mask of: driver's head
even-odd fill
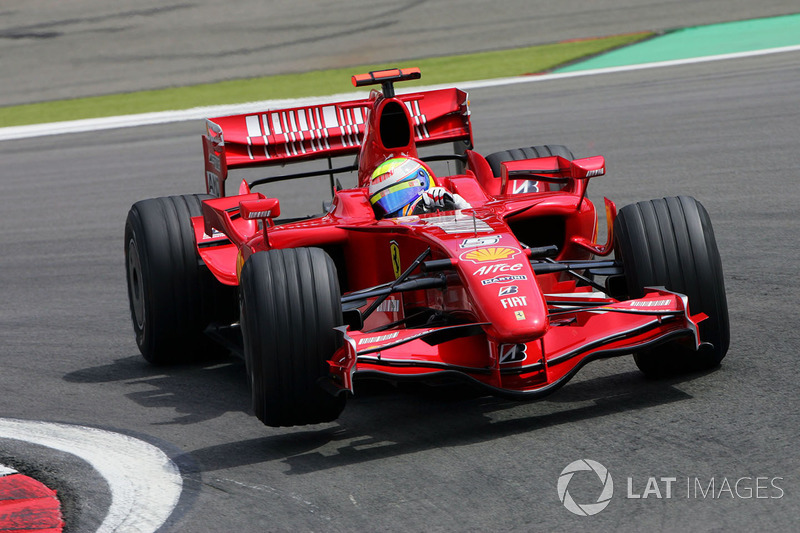
[[[422,195],[431,185],[433,177],[429,169],[420,160],[410,157],[395,157],[384,162],[376,168],[371,177],[369,184],[369,198],[378,218],[409,215]]]

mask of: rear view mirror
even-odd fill
[[[501,192],[506,195],[509,180],[532,180],[559,183],[566,183],[573,179],[587,179],[605,174],[605,161],[603,156],[595,156],[572,160],[567,159],[560,156],[545,157],[503,162],[501,176]]]
[[[278,217],[280,214],[280,207],[278,198],[264,198],[253,200],[242,200],[239,205],[242,218],[250,220],[259,219],[269,219]]]
[[[570,171],[573,178],[577,178],[579,179],[600,176],[605,174],[605,161],[603,156],[592,156],[571,161],[571,166]]]

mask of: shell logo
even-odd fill
[[[521,252],[519,249],[508,247],[501,247],[488,247],[475,249],[465,252],[460,255],[460,259],[471,261],[476,264],[480,263],[496,261],[508,259]]]

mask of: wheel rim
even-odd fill
[[[128,284],[134,320],[138,329],[143,331],[145,323],[144,294],[144,288],[141,264],[137,246],[133,238],[128,243],[128,260],[127,264]]]

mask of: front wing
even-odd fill
[[[637,352],[666,342],[680,339],[696,350],[701,346],[697,327],[706,315],[689,315],[687,296],[660,288],[648,288],[644,298],[619,302],[611,299],[590,299],[577,294],[558,297],[558,303],[549,305],[550,328],[544,336],[526,343],[507,344],[486,335],[480,323],[454,326],[363,332],[340,327],[345,342],[330,361],[332,391],[353,393],[353,379],[356,375],[386,378],[392,380],[419,379],[431,381],[454,378],[480,385],[494,394],[523,399],[540,397],[552,392],[568,381],[583,365],[593,360]]]

